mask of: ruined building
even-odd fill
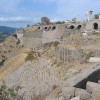
[[[45,17],[42,18],[42,24],[36,25],[34,25],[27,28],[30,30],[24,29],[17,29],[16,33],[19,40],[20,40],[20,44],[24,46],[26,48],[30,48],[34,49],[41,48],[45,43],[49,43],[53,41],[58,41],[60,42],[60,46],[58,46],[56,53],[57,58],[65,62],[68,61],[76,61],[82,63],[80,62],[84,62],[84,57],[81,57],[84,55],[90,53],[88,52],[93,52],[96,56],[98,50],[99,53],[100,51],[100,50],[94,49],[96,50],[90,49],[89,48],[92,47],[93,47],[92,45],[96,40],[100,39],[100,35],[99,37],[81,38],[78,39],[78,36],[75,40],[74,38],[71,40],[67,38],[64,41],[64,37],[70,36],[70,35],[74,34],[79,34],[84,35],[84,34],[89,36],[91,34],[98,33],[100,30],[100,19],[94,19],[92,16],[92,11],[87,11],[86,16],[87,14],[87,21],[82,22],[76,21],[71,21],[63,23],[51,23],[49,19]],[[70,42],[71,43],[72,41],[77,44],[84,47],[81,48],[73,46],[73,48],[70,47],[68,43]],[[88,48],[86,46],[85,48],[86,44],[87,46],[91,46]],[[67,44],[68,47],[67,48],[65,44]]]

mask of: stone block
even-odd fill
[[[85,90],[83,89],[77,88],[75,92],[75,96],[80,96],[80,99],[83,100],[87,100],[91,99],[91,94]]]
[[[68,100],[81,100],[79,96],[78,97],[74,97],[74,98]]]
[[[86,90],[90,93],[93,93],[93,91],[95,88],[99,88],[100,90],[100,84],[99,84],[92,82],[87,82],[86,86]]]
[[[75,92],[76,88],[74,87],[63,87],[62,90],[62,94],[66,100],[70,100],[69,99],[74,97],[75,96]]]
[[[100,89],[96,88],[93,90],[92,99],[93,100],[100,100]]]
[[[64,100],[63,96],[62,96],[58,98],[54,97],[56,98],[52,97],[48,97],[44,100]]]
[[[98,80],[98,84],[100,84],[100,80]]]

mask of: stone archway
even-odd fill
[[[77,29],[81,29],[81,27],[83,26],[79,25],[78,24]]]
[[[94,28],[94,29],[98,29],[98,24],[96,23],[93,24]]]
[[[54,26],[53,25],[52,30],[55,30],[56,28],[56,26]]]
[[[72,24],[69,28],[70,29],[74,29],[75,28]]]

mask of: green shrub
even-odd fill
[[[58,41],[52,42],[54,41],[47,43],[44,44],[44,47],[51,47],[52,46],[57,47],[60,43]]]
[[[17,39],[17,34],[16,34],[11,35]]]
[[[56,47],[60,44],[58,41],[54,41],[56,42],[53,42],[53,46]]]
[[[12,100],[18,95],[18,91],[22,88],[20,87],[20,86],[9,88],[8,89],[6,85],[2,85],[0,88],[0,100]],[[16,91],[16,88],[18,89]],[[21,88],[17,88],[18,87],[19,87]]]
[[[88,58],[93,57],[95,56],[94,53],[94,52],[90,52],[86,55],[86,59],[90,59]]]
[[[5,60],[3,60],[0,62],[0,66],[4,65]]]
[[[19,45],[20,44],[20,40],[18,39],[16,43],[16,45]]]
[[[36,59],[36,55],[35,57],[36,51],[31,51],[31,53],[30,51],[25,59],[25,61],[31,61],[35,59]]]

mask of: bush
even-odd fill
[[[11,35],[17,39],[17,34],[16,34]]]
[[[51,47],[52,46],[57,47],[60,43],[58,41],[52,42],[54,41],[47,43],[44,44],[44,47]]]
[[[88,54],[84,54],[80,57],[85,57],[87,61],[90,57],[94,57],[95,56],[94,52],[89,52]]]
[[[3,60],[0,62],[0,66],[4,65],[5,60]]]
[[[16,45],[19,45],[20,44],[20,40],[18,39],[16,43]]]
[[[25,59],[25,61],[31,61],[37,58],[35,57],[36,51],[31,51],[31,53],[30,51]]]
[[[53,42],[53,46],[56,47],[60,44],[58,41],[54,41],[56,42]]]
[[[95,56],[94,53],[94,52],[90,52],[86,55],[86,59],[90,59],[88,58],[93,57]]]
[[[18,93],[18,92],[21,88],[22,87],[19,86],[11,88],[7,88],[7,86],[6,85],[2,85],[0,88],[0,100],[12,100],[17,97]],[[16,88],[18,89],[16,91]],[[20,87],[20,88],[17,88],[18,87]]]

